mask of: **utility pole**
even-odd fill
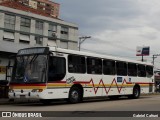
[[[80,51],[81,45],[86,39],[91,38],[91,36],[81,36],[83,37],[79,37],[78,46],[79,47],[79,51]]]
[[[142,55],[142,63],[144,61],[143,54]]]
[[[154,60],[158,57],[156,56],[160,56],[160,54],[154,54],[152,58],[153,58],[153,66],[154,64]]]

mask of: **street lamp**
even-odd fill
[[[80,52],[80,50],[81,44],[87,39],[92,37],[90,36],[81,36],[83,37],[79,37],[78,45],[79,49]]]

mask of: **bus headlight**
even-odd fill
[[[14,90],[13,89],[9,89],[10,94],[11,93],[14,93]]]
[[[44,90],[42,89],[34,89],[30,92],[42,92]]]

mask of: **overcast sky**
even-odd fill
[[[92,38],[85,41],[82,45],[82,49],[86,49],[116,56],[122,56],[127,57],[131,59],[141,59],[141,57],[136,57],[136,46],[150,46],[151,52],[150,50],[151,55],[149,57],[145,57],[145,59],[148,59],[148,62],[151,62],[151,58],[153,54],[160,54],[160,0],[52,0],[60,4],[60,18],[67,21],[77,24],[79,28],[79,36],[92,36]],[[160,66],[160,57],[155,60],[156,66]]]

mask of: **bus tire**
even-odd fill
[[[133,94],[128,96],[128,98],[133,99],[138,99],[140,96],[140,88],[137,86],[136,85],[133,89]]]
[[[68,99],[69,103],[76,104],[74,103],[78,103],[82,101],[82,95],[81,90],[77,87],[72,87],[70,90],[69,94],[69,98]]]

